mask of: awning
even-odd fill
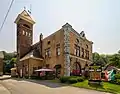
[[[55,71],[51,69],[37,69],[39,70],[34,70],[38,72],[45,71]]]
[[[9,70],[16,70],[16,68],[12,68]]]

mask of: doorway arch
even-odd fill
[[[73,65],[72,75],[79,76],[81,75],[81,66],[79,62],[75,62]]]

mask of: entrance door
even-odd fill
[[[72,75],[79,76],[81,75],[81,65],[77,62],[76,61],[73,65]]]
[[[59,64],[60,65],[55,65],[55,67],[54,67],[56,70],[56,77],[59,78],[61,73],[61,65]]]

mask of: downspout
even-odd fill
[[[30,62],[29,64],[30,60],[29,58],[28,61],[28,76],[30,80],[30,70],[29,66]]]

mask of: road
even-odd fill
[[[107,93],[95,91],[94,90],[90,90],[86,89],[73,87],[66,85],[62,85],[58,83],[54,83],[46,81],[42,81],[26,80],[18,80],[12,79],[8,79],[6,80],[2,80],[0,81],[0,85],[4,87],[3,90],[1,87],[0,90],[0,94],[75,94],[73,93],[78,94],[107,94]]]

